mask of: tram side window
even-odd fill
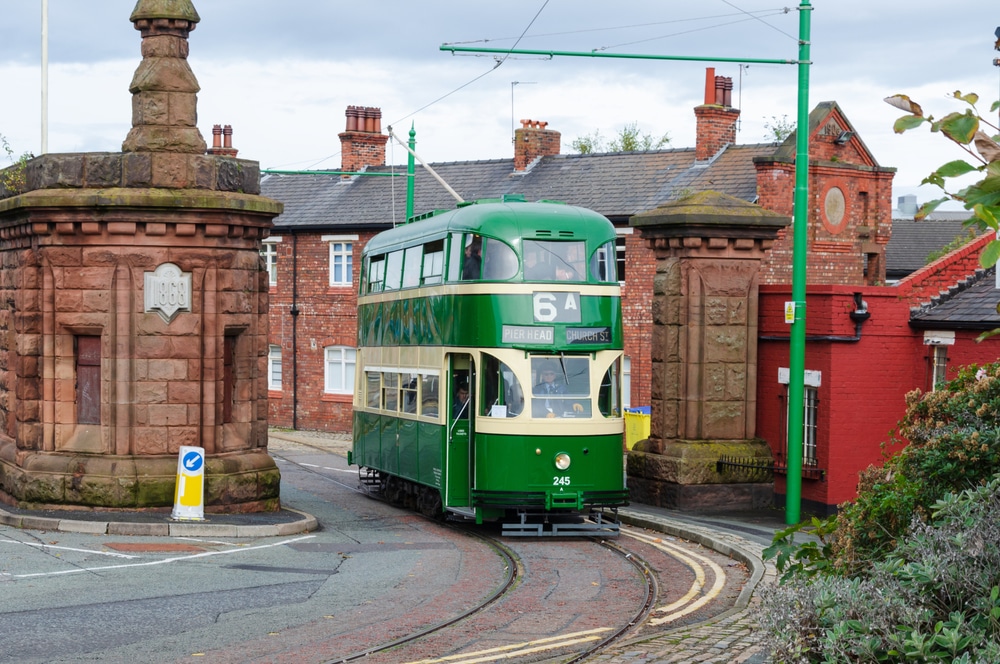
[[[381,401],[381,372],[366,372],[366,403],[369,408],[380,409]]]
[[[604,244],[595,252],[591,258],[590,271],[593,278],[601,282],[608,283],[616,282],[618,280],[616,272],[617,262],[616,246],[615,242],[609,242]]]
[[[512,370],[507,365],[491,355],[484,354],[483,359],[482,390],[481,409],[480,415],[491,417],[515,417],[523,412],[524,406],[524,395],[520,382]]]
[[[410,373],[402,373],[400,379],[402,412],[416,414],[417,410],[418,380],[418,375]]]
[[[512,248],[504,242],[493,239],[488,239],[484,242],[483,255],[483,278],[487,280],[507,280],[512,278],[518,273],[518,263],[516,254]]]
[[[439,380],[437,375],[422,375],[421,380],[420,398],[421,400],[421,415],[426,417],[437,418],[439,415]]]
[[[370,259],[367,277],[367,293],[377,293],[383,291],[385,276],[385,256],[381,255]]]
[[[388,254],[384,284],[384,290],[396,290],[400,288],[403,265],[403,251],[399,250]]]
[[[622,413],[621,398],[620,361],[615,361],[609,368],[602,380],[598,397],[598,406],[602,415],[606,417],[621,417]]]
[[[592,405],[590,395],[590,359],[586,357],[581,358],[549,357],[533,357],[531,363],[533,387],[532,408],[532,418],[555,418],[590,417],[592,413]]]
[[[387,372],[383,374],[382,391],[383,400],[382,398],[383,409],[387,411],[398,411],[399,397],[399,374]]]
[[[423,258],[422,283],[428,285],[441,283],[443,275],[444,259],[444,240],[440,240],[424,244]]]
[[[449,246],[447,266],[447,281],[454,282],[460,280],[464,259],[464,251],[463,236],[460,234],[452,234],[449,239]]]
[[[403,270],[402,287],[407,288],[415,287],[420,285],[421,275],[421,268],[423,247],[420,246],[406,248]]]

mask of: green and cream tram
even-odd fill
[[[429,213],[374,237],[365,247],[359,297],[357,375],[354,403],[354,440],[349,462],[360,466],[362,480],[392,500],[431,515],[452,515],[481,522],[503,520],[505,534],[519,535],[617,533],[617,521],[605,512],[627,504],[623,462],[621,395],[622,322],[613,225],[591,210],[550,202],[526,203],[520,196],[501,199],[459,204],[458,209]]]

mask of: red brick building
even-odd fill
[[[903,279],[897,286],[811,286],[807,288],[806,373],[802,496],[804,508],[817,513],[830,513],[836,505],[855,498],[858,472],[871,465],[883,462],[882,443],[892,440],[892,433],[905,410],[904,395],[915,389],[930,391],[941,381],[953,378],[958,367],[1000,360],[1000,338],[975,342],[981,332],[1000,327],[997,303],[1000,298],[994,271],[978,270],[978,255],[990,237],[985,235]],[[760,288],[758,364],[758,404],[757,435],[769,442],[779,469],[774,483],[777,496],[784,495],[784,477],[780,468],[786,462],[787,372],[789,352],[783,306],[792,297],[789,285],[765,285]],[[862,308],[868,317],[857,314]]]
[[[262,182],[262,193],[286,204],[263,251],[272,275],[270,421],[272,426],[350,431],[357,271],[362,246],[373,234],[405,220],[405,166],[385,166],[385,137],[379,127],[380,109],[349,106],[342,140],[342,173],[270,174]],[[650,404],[651,360],[651,294],[656,261],[641,236],[628,225],[632,215],[709,188],[791,216],[794,187],[795,133],[779,144],[735,144],[738,110],[730,106],[731,80],[709,70],[704,104],[696,108],[697,138],[695,147],[632,153],[560,154],[561,135],[543,122],[524,120],[516,133],[512,158],[431,164],[435,171],[466,200],[522,193],[528,200],[553,199],[593,209],[608,217],[619,230],[619,265],[624,275],[623,306],[629,406]],[[808,332],[816,336],[853,337],[857,328],[851,317],[856,293],[880,310],[863,327],[863,342],[829,341],[829,348],[809,345],[806,368],[816,372],[832,366],[849,382],[855,380],[878,392],[872,377],[841,371],[849,354],[856,368],[866,364],[875,332],[884,328],[890,338],[908,339],[906,348],[923,349],[919,333],[908,325],[910,305],[921,299],[916,293],[902,297],[900,288],[885,288],[885,249],[892,231],[891,185],[894,169],[879,166],[836,102],[823,102],[810,113],[810,181],[808,281],[819,299],[809,301]],[[758,435],[767,439],[779,460],[784,457],[782,386],[777,377],[778,367],[787,367],[787,343],[766,338],[788,335],[779,313],[790,289],[791,229],[779,235],[760,276],[762,286]],[[878,458],[878,446],[904,409],[895,392],[920,386],[912,372],[897,379],[889,398],[847,401],[837,408],[856,411],[862,405],[883,403],[888,426],[858,424],[864,452],[851,451],[853,442],[815,466],[822,486],[807,497],[823,510],[853,495],[858,459]],[[454,207],[452,196],[422,168],[414,178],[414,212]],[[853,394],[848,383],[829,393],[829,368],[820,387],[821,404]],[[820,407],[818,426],[833,427],[839,414]],[[894,361],[907,366],[919,361],[909,354]],[[889,318],[880,298],[896,306]]]

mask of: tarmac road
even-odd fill
[[[501,571],[498,562],[443,528],[356,493],[357,469],[346,467],[347,436],[271,431],[270,448],[276,457],[295,457],[295,464],[280,460],[283,506],[295,509],[254,522],[252,515],[210,516],[206,525],[192,527],[187,535],[156,514],[118,524],[118,530],[64,513],[48,515],[47,529],[11,527],[22,516],[9,508],[0,508],[0,662],[110,662],[183,661],[323,661],[352,651],[349,639],[367,630],[383,641],[394,616],[410,613],[429,597],[451,596],[459,603],[488,592]],[[779,513],[756,515],[683,515],[638,505],[623,511],[623,521],[701,543],[747,565],[751,578],[734,609],[700,624],[633,641],[602,654],[600,660],[614,663],[644,660],[730,662],[763,662],[756,648],[752,622],[745,609],[757,584],[774,576],[760,561],[759,551],[782,524]],[[472,565],[480,585],[470,587],[460,571]],[[139,532],[152,526],[166,529],[155,535],[126,535],[130,527]]]

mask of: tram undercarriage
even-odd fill
[[[570,512],[548,511],[507,505],[504,510],[505,516],[501,524],[501,535],[512,537],[550,537],[594,536],[617,537],[621,531],[616,507],[604,508],[592,507]],[[436,489],[370,468],[359,468],[359,480],[365,492],[395,505],[418,512],[432,519],[452,518],[459,521],[469,522],[475,519],[471,510],[459,509],[443,510],[440,493]]]

